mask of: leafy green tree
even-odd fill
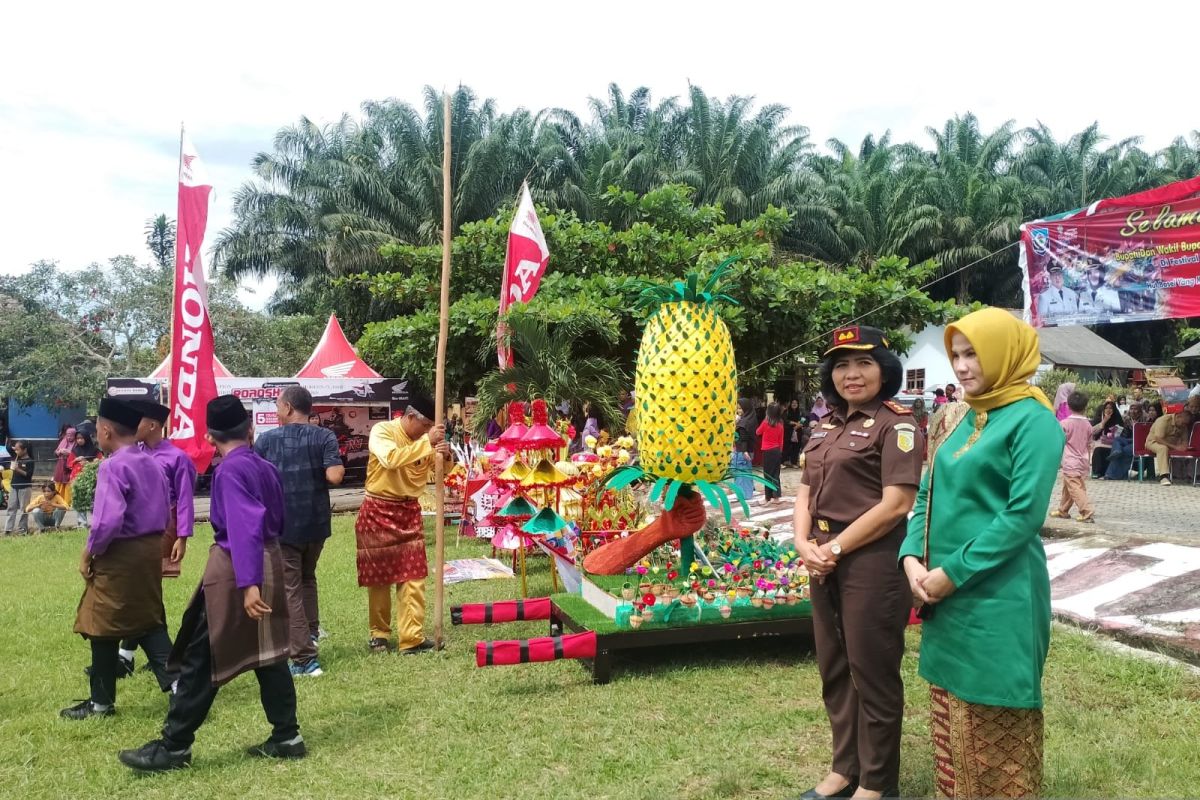
[[[541,219],[551,252],[551,265],[534,300],[522,312],[546,324],[549,330],[610,330],[616,337],[588,336],[588,353],[614,361],[627,374],[631,374],[644,320],[635,310],[636,279],[668,280],[681,278],[689,269],[712,267],[729,253],[741,256],[728,281],[731,291],[743,304],[721,309],[732,334],[739,365],[749,382],[766,384],[776,377],[791,377],[795,356],[750,369],[799,344],[796,355],[816,359],[830,329],[872,311],[871,322],[894,331],[941,321],[949,307],[913,289],[936,272],[935,263],[912,264],[901,258],[883,258],[864,267],[833,269],[820,263],[791,260],[774,246],[790,222],[788,213],[770,208],[761,216],[730,225],[716,206],[691,207],[687,187],[665,187],[640,198],[618,192],[612,197],[639,220],[624,230],[542,209]],[[395,318],[369,324],[358,344],[365,359],[385,373],[432,381],[438,322],[439,247],[396,246],[384,252],[395,268],[392,272],[360,276],[355,279],[397,310]],[[453,241],[454,265],[446,384],[452,396],[472,393],[495,362],[491,341],[498,322],[498,297],[509,218],[502,216],[465,226]]]

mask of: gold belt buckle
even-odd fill
[[[827,533],[830,531],[830,527],[828,521],[821,519],[817,519],[817,525],[818,529],[822,532]]]

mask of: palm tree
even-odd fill
[[[865,136],[857,151],[835,138],[826,142],[833,155],[815,157],[808,163],[818,182],[810,203],[814,210],[825,210],[811,216],[808,222],[797,224],[798,236],[809,243],[812,252],[824,261],[867,266],[882,256],[900,254],[906,231],[901,225],[901,217],[908,209],[900,205],[900,186],[909,164],[920,163],[924,155],[913,145],[892,144],[890,132],[886,132],[877,139],[871,135]]]
[[[157,265],[164,270],[168,270],[174,267],[175,261],[176,237],[176,224],[174,220],[169,220],[164,213],[147,220],[144,227],[145,241]]]
[[[697,86],[690,87],[690,104],[685,113],[688,124],[683,163],[671,181],[686,183],[696,188],[696,204],[720,204],[732,222],[760,215],[769,205],[784,206],[801,197],[810,186],[807,174],[800,169],[810,147],[807,127],[784,124],[789,110],[784,106],[772,103],[752,113],[753,97],[732,96],[723,102],[710,98]]]
[[[479,405],[475,419],[481,436],[488,421],[511,401],[543,398],[551,407],[567,400],[577,411],[586,402],[599,409],[606,420],[617,420],[620,412],[616,402],[617,391],[628,387],[628,378],[615,361],[594,354],[597,341],[613,346],[619,335],[612,327],[594,324],[594,320],[584,319],[552,325],[532,314],[515,311],[506,316],[507,339],[512,349],[513,363],[508,368],[493,370],[480,380],[477,387]],[[481,350],[480,356],[485,362],[495,356],[495,338]]]
[[[1105,148],[1100,147],[1106,139],[1096,122],[1063,142],[1056,140],[1048,127],[1039,122],[1037,126],[1025,129],[1026,146],[1013,163],[1013,171],[1029,188],[1033,204],[1029,210],[1032,216],[1043,216],[1083,207],[1096,200],[1126,194],[1144,187],[1137,185],[1145,178],[1153,179],[1137,166],[1144,154],[1137,147],[1138,137],[1130,137]]]
[[[941,263],[943,277],[954,278],[953,291],[933,289],[933,293],[955,297],[964,304],[974,297],[997,303],[1014,304],[1021,283],[1014,255],[1004,249],[1017,241],[1018,227],[1024,218],[1024,186],[1019,178],[1008,173],[1015,137],[1012,120],[986,135],[980,129],[976,116],[969,114],[949,120],[942,130],[927,128],[935,147],[923,162],[911,163],[900,183],[897,202],[904,211],[900,216],[897,243],[902,253],[916,262],[931,258]]]

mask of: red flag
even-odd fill
[[[188,454],[199,472],[204,472],[212,461],[213,449],[205,440],[207,404],[217,393],[214,371],[214,344],[208,309],[205,275],[201,261],[201,250],[205,233],[212,186],[195,149],[185,133],[181,138],[181,151],[178,186],[177,237],[170,375],[171,440]]]
[[[549,258],[549,251],[527,185],[523,184],[518,208],[511,225],[508,237],[505,270],[502,284],[499,308],[501,317],[515,302],[529,302],[537,292]],[[503,369],[511,363],[511,349],[500,343],[498,350],[499,365]],[[499,328],[499,338],[503,339],[505,331],[502,324]]]

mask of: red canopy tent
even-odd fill
[[[294,377],[317,378],[381,378],[384,377],[359,358],[355,350],[346,337],[335,315],[331,314],[325,330],[310,358]]]
[[[168,354],[156,369],[146,377],[149,379],[161,379],[165,380],[170,379],[170,354]],[[220,361],[214,354],[213,360],[214,374],[216,378],[231,378],[235,377]]]

